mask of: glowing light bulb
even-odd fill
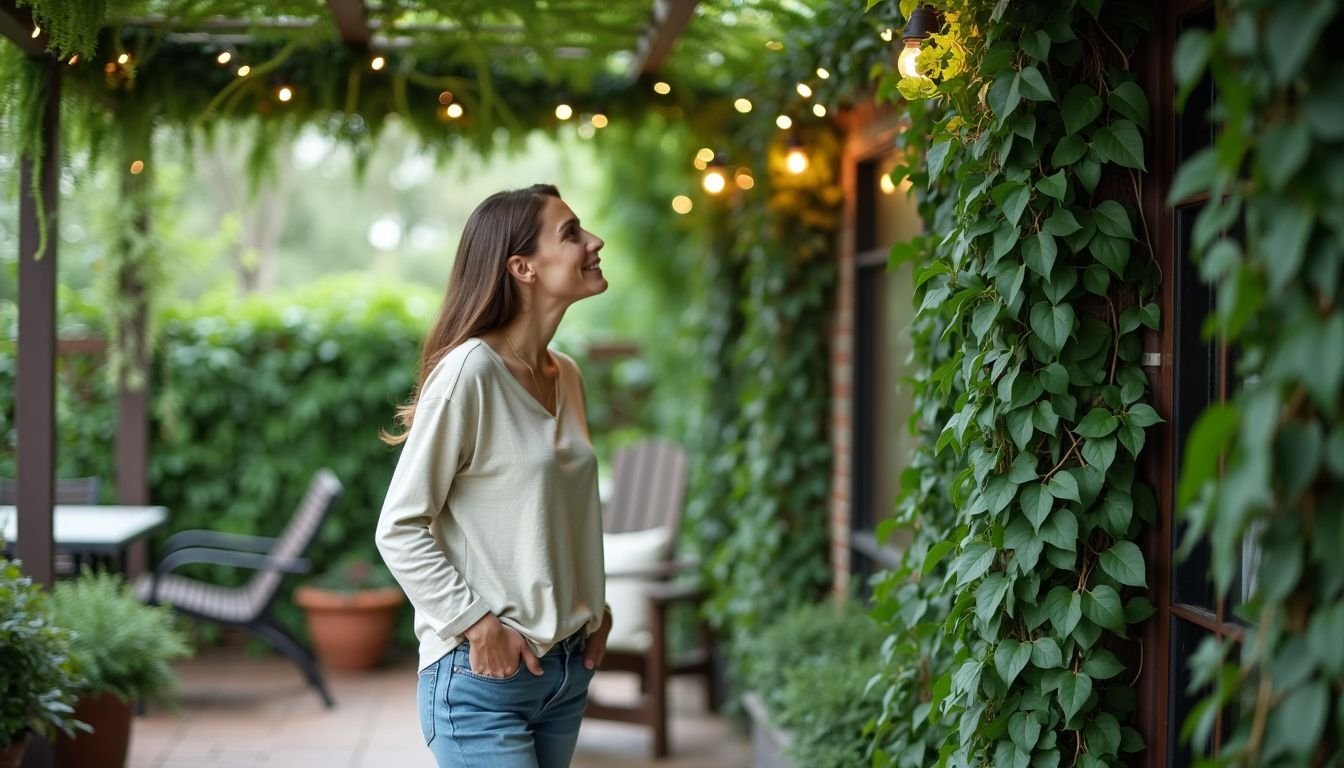
[[[144,162],[140,160],[135,160],[130,165],[129,170],[132,175],[139,175],[144,169]]]
[[[668,95],[671,91],[671,87],[667,82],[659,81],[653,84],[653,90],[660,95]]]
[[[286,103],[292,100],[294,94],[292,88],[288,86],[281,86],[277,92],[277,98],[282,102]]]
[[[238,68],[237,75],[239,77],[247,77],[250,73],[250,66],[246,65],[243,65]]]
[[[68,65],[73,66],[77,64],[79,60],[79,55],[77,54],[72,55],[68,61]]]
[[[799,175],[805,172],[809,165],[809,159],[805,151],[800,147],[795,146],[789,150],[786,159],[786,167],[791,174]]]
[[[897,188],[895,183],[891,178],[890,173],[885,173],[881,175],[879,184],[882,194],[893,195]]]
[[[562,121],[570,119],[573,115],[573,109],[567,104],[561,103],[555,109],[555,114],[556,118]]]
[[[798,94],[804,98],[810,98],[813,92],[809,85],[802,83],[798,83],[796,87]]]
[[[37,38],[42,34],[42,30],[40,26],[35,25],[33,30],[30,36],[35,39]]]
[[[916,38],[906,40],[903,48],[898,56],[897,67],[899,73],[904,77],[919,77],[920,73],[917,64],[917,59],[921,50],[920,40]]]
[[[816,71],[817,77],[824,80],[829,78],[830,74],[827,69],[819,67]]]
[[[702,147],[696,154],[697,159],[707,164],[713,160],[715,155],[714,151],[710,148],[706,147]]]
[[[754,177],[747,171],[743,170],[739,170],[735,177],[735,182],[740,189],[747,190],[754,188]]]
[[[827,113],[826,107],[821,104],[815,104],[812,109],[815,116],[820,117],[824,117]]]
[[[606,127],[609,123],[607,116],[601,113],[597,113],[592,116],[591,122],[594,127],[599,129]]]
[[[117,62],[118,64],[125,65],[131,60],[129,54],[123,53],[118,57]]]
[[[717,195],[723,192],[727,184],[726,179],[722,171],[718,169],[711,169],[705,173],[702,181],[702,185],[705,191],[713,195]]]
[[[690,212],[693,207],[693,201],[687,196],[681,195],[674,197],[671,204],[674,211],[679,214],[684,215]]]
[[[381,55],[377,55],[371,60],[370,65],[371,69],[375,71],[380,71],[385,67],[386,63],[385,57]]]
[[[891,42],[894,38],[894,31],[890,28],[885,28],[880,34],[880,38],[885,42]]]
[[[226,50],[221,52],[217,55],[216,60],[219,65],[227,65],[232,59],[232,53]]]
[[[786,115],[781,115],[776,118],[776,126],[782,130],[788,130],[792,125],[792,121],[790,117]]]
[[[447,106],[445,112],[448,118],[452,119],[456,119],[462,116],[464,112],[463,108],[460,104],[454,103]]]
[[[749,99],[743,98],[739,98],[734,101],[734,106],[737,111],[744,114],[749,113],[753,107],[752,103]]]

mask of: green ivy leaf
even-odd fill
[[[1093,136],[1092,146],[1104,160],[1129,168],[1146,171],[1143,140],[1135,124],[1128,120],[1119,120],[1112,124],[1097,130]]]
[[[1172,183],[1168,196],[1168,205],[1173,205],[1197,194],[1207,192],[1213,188],[1218,178],[1218,156],[1213,146],[1199,150],[1179,166]]]
[[[1054,238],[1048,234],[1041,232],[1027,239],[1023,245],[1023,254],[1026,265],[1042,277],[1048,278],[1054,265],[1057,254],[1057,248]]]
[[[1269,70],[1273,73],[1276,82],[1283,86],[1299,74],[1307,58],[1317,47],[1322,30],[1338,11],[1327,4],[1307,3],[1300,7],[1275,7],[1270,13],[1264,34],[1266,50],[1274,52],[1266,58]]]
[[[941,174],[948,158],[953,141],[950,139],[932,144],[926,155],[927,170],[930,180],[938,178]]]
[[[1057,354],[1061,351],[1072,333],[1075,317],[1073,308],[1069,305],[1051,305],[1043,300],[1032,307],[1029,320],[1031,328],[1046,346]]]
[[[1054,304],[1062,303],[1078,282],[1077,269],[1071,265],[1063,263],[1056,263],[1047,280],[1042,287],[1049,301]]]
[[[977,618],[982,624],[988,625],[998,610],[1011,585],[1010,581],[1000,574],[991,574],[984,579],[975,591],[975,610]]]
[[[1037,638],[1032,644],[1031,663],[1039,669],[1057,669],[1063,664],[1063,657],[1059,646],[1054,638],[1046,636]]]
[[[1129,239],[1134,239],[1131,222],[1128,214],[1120,203],[1113,200],[1107,200],[1100,203],[1093,211],[1094,219],[1100,232],[1107,235]]]
[[[957,589],[983,575],[989,568],[993,561],[996,550],[983,541],[975,540],[967,544],[953,565],[952,570],[958,574]]]
[[[1108,102],[1111,109],[1141,126],[1147,126],[1150,116],[1148,101],[1141,87],[1133,81],[1120,84],[1110,93]]]
[[[950,551],[955,547],[955,543],[951,541],[945,540],[936,543],[931,547],[925,557],[922,567],[923,574],[929,574],[945,556]]]
[[[1043,30],[1039,29],[1022,37],[1020,43],[1023,51],[1038,61],[1044,61],[1049,58],[1051,43],[1049,35]]]
[[[1090,439],[1085,441],[1081,450],[1082,457],[1089,467],[1093,467],[1102,472],[1108,471],[1114,461],[1118,445],[1116,437],[1108,437],[1097,439]]]
[[[1032,644],[1021,644],[1016,640],[1010,637],[1001,641],[995,652],[995,670],[1006,685],[1011,685],[1031,658]]]
[[[1067,637],[1072,634],[1082,617],[1082,602],[1079,594],[1063,586],[1055,586],[1047,597],[1045,608],[1057,635],[1061,637]]]
[[[1126,416],[1126,420],[1131,424],[1138,427],[1148,427],[1163,421],[1154,409],[1149,405],[1143,403],[1139,403],[1130,408],[1127,412]]]
[[[1113,488],[1108,492],[1103,501],[1101,509],[1107,532],[1113,537],[1119,537],[1124,535],[1128,529],[1133,513],[1133,500],[1129,494]]]
[[[992,250],[992,258],[996,261],[1001,258],[1013,249],[1021,239],[1020,227],[1011,227],[1005,222],[994,231]]]
[[[1023,518],[1014,516],[1006,526],[1004,536],[1004,546],[1014,551],[1013,565],[1022,573],[1027,573],[1036,566],[1043,548],[1043,543],[1037,536],[1030,523]]]
[[[1065,717],[1066,722],[1079,713],[1090,697],[1092,692],[1092,679],[1085,674],[1071,672],[1066,674],[1059,684],[1058,695]]]
[[[1060,500],[1081,502],[1077,480],[1067,471],[1058,472],[1051,478],[1046,487],[1051,496]]]
[[[1058,427],[1059,417],[1055,412],[1052,402],[1048,400],[1043,400],[1037,403],[1033,417],[1033,423],[1039,431],[1049,433],[1054,433]]]
[[[1035,101],[1049,101],[1053,99],[1049,89],[1042,75],[1035,66],[1027,66],[1021,70],[1018,76],[1020,83],[1019,87],[1022,96]]]
[[[1173,62],[1173,71],[1182,94],[1188,94],[1194,87],[1206,68],[1212,46],[1212,37],[1208,30],[1192,26],[1182,33],[1175,48]],[[1182,96],[1178,101],[1178,105],[1185,103]]]
[[[1040,179],[1035,185],[1037,190],[1043,194],[1059,201],[1063,201],[1066,190],[1066,182],[1065,175],[1063,170],[1058,170],[1053,174]]]
[[[984,493],[988,507],[988,511],[992,514],[997,514],[1007,507],[1016,495],[1017,486],[1009,480],[1009,476],[1000,474],[989,478]]]
[[[1109,679],[1122,672],[1125,668],[1113,653],[1104,649],[1099,649],[1094,651],[1081,667],[1083,671],[1095,680],[1102,680]]]
[[[1009,412],[1007,418],[1009,433],[1018,449],[1025,450],[1033,437],[1035,429],[1033,422],[1034,408],[1029,406],[1018,408]]]
[[[1009,736],[1017,748],[1016,755],[1026,754],[1029,761],[1031,752],[1040,739],[1041,725],[1030,712],[1018,711],[1009,718]]]
[[[1119,724],[1115,717],[1107,712],[1100,712],[1093,721],[1086,726],[1085,733],[1090,755],[1101,757],[1112,757],[1118,754],[1121,741],[1121,733]],[[1106,761],[1098,760],[1101,765],[1107,765]]]
[[[1002,207],[1009,223],[1013,226],[1017,225],[1026,206],[1030,195],[1030,191],[1027,186],[1021,183],[1014,182],[1004,185],[1006,188],[1003,196]]]
[[[1050,235],[1064,237],[1072,234],[1083,228],[1072,212],[1063,208],[1057,208],[1046,220],[1042,226],[1042,232]]]
[[[1069,387],[1069,376],[1063,365],[1057,361],[1047,364],[1040,372],[1039,378],[1044,389],[1053,394],[1067,394]]]
[[[1177,493],[1178,507],[1183,508],[1190,505],[1206,481],[1214,477],[1225,449],[1235,436],[1240,420],[1240,410],[1232,404],[1219,403],[1208,406],[1199,416],[1186,443]]]
[[[1022,491],[1020,502],[1023,513],[1032,526],[1034,531],[1039,532],[1042,524],[1049,515],[1053,502],[1052,496],[1046,492],[1043,486],[1037,483],[1028,484]]]
[[[1089,245],[1090,250],[1094,258],[1118,277],[1122,277],[1130,255],[1130,248],[1129,241],[1121,238],[1099,233],[1093,237]]]
[[[1102,102],[1093,88],[1084,84],[1079,84],[1072,87],[1065,96],[1061,106],[1061,113],[1064,122],[1066,134],[1071,136],[1094,121],[1100,114],[1102,107]]]
[[[1283,701],[1271,711],[1266,736],[1263,759],[1271,763],[1276,755],[1292,754],[1299,760],[1305,761],[1318,747],[1330,708],[1327,684],[1324,680],[1316,680],[1289,691]]]
[[[1111,587],[1107,585],[1099,585],[1083,595],[1082,607],[1084,615],[1103,628],[1109,629],[1123,636],[1125,632],[1125,622],[1124,611],[1118,593]]]
[[[1076,552],[1078,543],[1078,527],[1077,518],[1073,512],[1065,507],[1053,512],[1041,527],[1040,536],[1044,541],[1065,552]]]
[[[1073,165],[1086,154],[1087,146],[1079,136],[1071,135],[1065,137],[1057,143],[1050,159],[1051,165],[1056,168],[1062,168]]]
[[[1107,410],[1100,408],[1092,408],[1078,424],[1075,431],[1078,435],[1087,438],[1100,438],[1111,434],[1119,426],[1119,420]]]
[[[1095,193],[1101,174],[1101,163],[1089,156],[1078,163],[1074,168],[1075,174],[1086,191],[1090,194]]]
[[[1119,541],[1100,555],[1100,563],[1102,571],[1124,585],[1142,587],[1146,587],[1146,578],[1143,555],[1138,547],[1131,541]]]
[[[1272,256],[1261,261],[1268,273],[1270,290],[1275,295],[1296,278],[1304,257],[1313,222],[1311,212],[1303,206],[1286,204],[1267,212],[1272,217],[1260,241]]]

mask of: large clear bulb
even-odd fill
[[[919,39],[907,39],[898,57],[897,68],[902,77],[920,77],[917,65],[917,59],[921,49]]]

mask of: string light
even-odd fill
[[[714,151],[710,148],[706,147],[702,147],[696,154],[696,158],[703,162],[708,163],[714,159],[715,155]]]
[[[765,47],[772,51],[781,51],[784,47],[783,43],[775,40],[770,40],[765,43]]]
[[[239,77],[246,77],[250,74],[251,70],[250,66],[246,65],[243,65],[238,68],[237,75]]]
[[[712,195],[721,194],[727,186],[726,167],[726,159],[721,155],[714,155],[702,179],[702,185],[705,191]]]
[[[381,55],[377,55],[371,60],[370,65],[371,69],[375,71],[380,71],[385,67],[386,63],[385,57]]]
[[[753,107],[752,102],[746,98],[739,98],[734,101],[734,106],[737,111],[744,114],[749,113]]]
[[[891,42],[894,38],[894,33],[892,29],[886,27],[880,34],[881,39],[885,42]]]
[[[70,57],[68,64],[69,66],[73,66],[77,64],[79,60],[79,54],[75,54]]]
[[[749,190],[754,187],[754,179],[748,169],[743,168],[738,170],[735,176],[735,182],[740,189]]]
[[[812,109],[815,116],[820,117],[824,117],[827,113],[826,107],[821,104],[815,104]]]
[[[782,130],[788,130],[792,125],[792,121],[790,117],[786,115],[781,115],[776,118],[776,126]]]
[[[818,67],[816,71],[817,77],[824,80],[829,78],[830,74],[825,68]]]
[[[700,158],[698,157],[693,159],[693,163],[694,167],[698,170],[704,170],[708,167],[708,163]]]
[[[225,50],[219,53],[216,57],[216,62],[220,65],[227,65],[232,59],[232,52]]]
[[[921,5],[914,9],[902,34],[903,47],[897,58],[897,70],[904,77],[922,77],[917,64],[923,40],[936,30],[940,23],[936,10],[926,5]]]
[[[42,33],[42,30],[40,26],[35,25],[34,29],[31,36],[34,39],[38,38]]]
[[[126,65],[130,60],[129,54],[123,53],[117,58],[117,63],[121,65]]]
[[[561,103],[555,109],[555,117],[563,122],[569,119],[573,116],[573,109],[567,104]]]
[[[132,175],[138,175],[144,170],[144,162],[140,160],[135,160],[130,165],[129,170]]]
[[[663,81],[654,82],[653,89],[657,94],[666,95],[671,92],[671,86],[667,83]]]
[[[810,98],[813,93],[811,87],[804,83],[798,83],[796,87],[798,94],[804,98]]]
[[[464,111],[463,107],[457,103],[453,103],[446,107],[445,113],[449,119],[455,119],[459,118],[463,115]]]
[[[287,85],[283,85],[278,88],[277,95],[278,100],[284,103],[288,103],[292,100],[294,93],[292,88]]]
[[[671,204],[674,211],[679,214],[684,215],[690,212],[693,207],[693,201],[687,196],[681,195],[674,197]]]
[[[454,96],[451,92],[445,90],[439,94],[438,100],[440,104],[445,106],[452,103]]]
[[[800,175],[806,171],[810,163],[807,154],[799,137],[795,134],[791,139],[788,152],[786,158],[786,167],[789,172],[794,175]]]
[[[601,113],[592,115],[591,122],[594,127],[599,129],[607,127],[609,122],[607,116]]]

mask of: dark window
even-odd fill
[[[897,537],[880,547],[874,534],[878,524],[892,516],[901,473],[908,464],[913,441],[908,428],[912,407],[909,389],[903,382],[911,346],[909,327],[914,313],[911,265],[887,269],[890,246],[913,239],[921,230],[915,199],[908,184],[893,184],[887,174],[898,158],[890,153],[861,161],[856,170],[857,187],[855,233],[855,311],[852,432],[852,521],[855,574],[865,576],[876,570],[894,566],[905,541]]]

